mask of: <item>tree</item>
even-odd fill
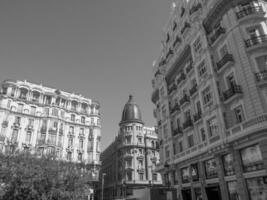
[[[38,157],[26,153],[22,154],[18,153],[14,155],[6,155],[0,154],[0,200],[66,200],[73,200],[86,199],[86,194],[90,187],[92,187],[91,183],[92,178],[91,173],[91,169],[84,164],[76,164],[57,160],[52,156],[42,157]]]

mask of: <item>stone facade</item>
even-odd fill
[[[160,163],[157,167],[164,177],[164,183],[171,186],[177,192],[176,199],[191,200],[208,199],[241,200],[267,199],[267,178],[266,169],[267,156],[266,152],[267,110],[267,72],[267,5],[266,1],[238,0],[221,0],[187,1],[175,1],[162,40],[163,47],[160,55],[154,63],[154,71],[152,100],[155,105],[154,115],[157,119],[160,143]]]
[[[85,98],[80,95],[74,94],[32,83],[25,81],[19,81],[7,80],[1,83],[0,108],[0,122],[1,126],[0,139],[0,147],[2,152],[11,153],[17,150],[22,151],[28,151],[39,155],[51,153],[61,160],[76,162],[82,162],[95,168],[96,175],[98,175],[101,133],[100,114],[99,110],[100,106],[98,102]]]
[[[158,141],[157,134],[154,127],[146,127],[142,121],[141,116],[141,112],[138,106],[133,101],[131,96],[126,105],[125,105],[118,135],[115,139],[115,141],[106,148],[101,155],[100,159],[102,163],[101,174],[106,174],[102,176],[102,182],[104,179],[104,199],[108,200],[112,199],[133,198],[134,193],[133,191],[138,188],[154,187],[162,185],[161,177],[160,174],[155,171],[155,167],[159,160]],[[101,194],[101,188],[99,188],[99,194]]]

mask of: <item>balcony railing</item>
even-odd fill
[[[261,35],[259,36],[250,38],[250,39],[245,40],[245,44],[247,48],[260,44],[267,42],[267,35]]]
[[[194,121],[195,122],[196,122],[202,118],[202,113],[201,112],[197,112],[197,113],[193,115]]]
[[[173,44],[173,48],[175,48],[179,42],[180,44],[181,42],[181,38],[178,36],[177,36]]]
[[[241,86],[237,85],[233,85],[229,88],[231,89],[229,89],[224,92],[223,93],[224,101],[226,101],[232,97],[237,94],[242,94],[242,91]]]
[[[180,108],[178,104],[177,102],[173,108],[171,108],[170,112],[171,114],[175,112],[180,110]]]
[[[240,11],[236,13],[237,19],[240,19],[245,17],[246,16],[259,13],[263,13],[263,10],[261,6],[251,6],[247,7]]]
[[[255,75],[257,82],[266,81],[267,81],[267,70],[262,71],[257,73],[255,73]]]
[[[168,89],[168,93],[170,94],[177,89],[177,88],[176,84],[171,84],[173,85],[169,88]]]
[[[194,96],[192,95],[195,94],[197,91],[197,84],[194,84],[190,90],[189,89],[190,96]]]
[[[218,62],[217,63],[217,71],[218,71],[224,66],[228,63],[230,62],[234,62],[233,55],[228,53],[224,55],[222,59]]]
[[[193,64],[191,62],[186,69],[186,73],[188,74],[193,68]]]
[[[190,128],[188,127],[193,127],[193,123],[191,119],[192,118],[188,118],[188,120],[187,118],[183,124],[183,129]]]
[[[187,22],[186,21],[182,29],[181,30],[181,34],[185,34],[183,33],[187,30],[186,29],[191,27],[191,25]]]
[[[174,131],[173,129],[173,136],[184,133],[182,131],[182,127],[178,126]]]
[[[179,84],[184,80],[186,80],[186,75],[182,72],[180,76],[177,80],[177,86]]]
[[[190,102],[188,95],[185,94],[180,101],[180,104],[181,106],[187,102]]]
[[[193,6],[190,10],[189,12],[191,16],[194,12],[195,12],[202,8],[202,6],[199,2],[198,4]]]
[[[213,44],[220,36],[226,32],[224,28],[220,26],[220,27],[216,29],[210,37],[210,43]]]

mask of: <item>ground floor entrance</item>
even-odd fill
[[[208,200],[221,200],[221,194],[219,185],[215,185],[217,186],[212,186],[206,187],[206,192]]]
[[[183,200],[192,200],[191,191],[191,190],[189,187],[188,189],[184,189],[182,190],[182,194]]]

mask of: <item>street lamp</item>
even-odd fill
[[[101,200],[103,200],[104,190],[104,178],[106,175],[106,173],[102,173],[102,186],[101,191],[102,189],[101,196]]]

